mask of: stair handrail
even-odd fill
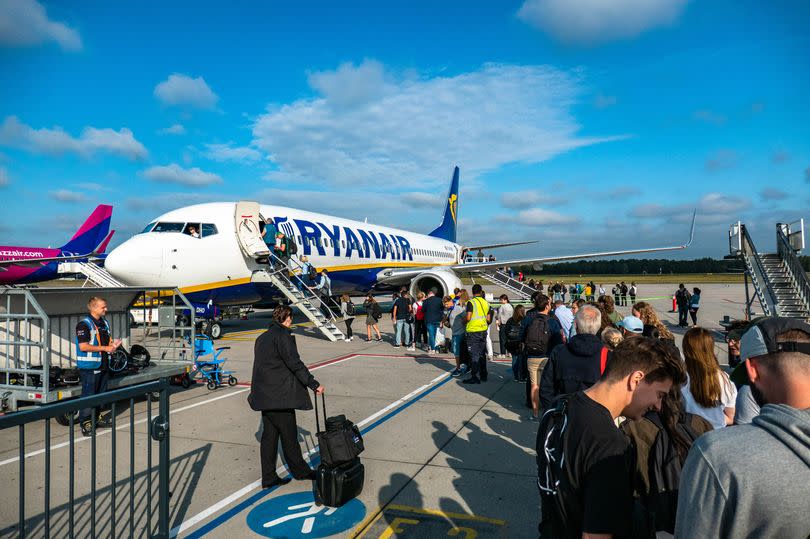
[[[515,279],[510,276],[505,272],[501,270],[495,270],[493,273],[501,277],[506,281],[502,283],[507,285],[518,291],[523,294],[530,295],[536,291],[531,287]]]
[[[275,264],[268,264],[269,273],[278,277],[293,287],[299,288],[287,274],[290,270],[285,260],[279,257],[271,251],[268,258],[270,260],[275,261]],[[293,278],[298,280],[304,288],[298,289],[310,303],[314,299],[324,304],[322,296],[315,294],[309,285],[302,279],[301,274],[298,275],[293,273]],[[328,301],[326,303],[331,316],[325,318],[329,321],[334,323],[336,320],[336,312],[340,312],[340,305],[335,302],[331,297],[327,297]],[[301,269],[304,266],[292,257],[288,258]],[[333,308],[337,306],[337,311]]]
[[[798,296],[804,304],[806,312],[810,314],[810,282],[798,256],[790,244],[789,240],[781,226],[777,224],[777,249],[779,256],[792,278],[794,282]]]
[[[743,255],[750,255],[751,278],[757,291],[761,293],[760,299],[764,299],[766,304],[763,307],[768,315],[777,315],[777,306],[776,295],[768,278],[761,260],[745,225],[741,223],[742,247]]]

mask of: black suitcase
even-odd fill
[[[364,467],[358,456],[350,462],[335,466],[329,466],[323,463],[318,466],[316,472],[316,485],[318,501],[324,505],[331,507],[340,507],[361,494],[364,482]]]
[[[317,404],[318,396],[316,392],[315,397],[316,429],[316,435],[318,442],[321,461],[328,466],[332,467],[353,461],[364,449],[364,444],[359,428],[350,421],[343,414],[327,418],[325,404],[325,397],[321,395],[323,415],[325,422],[325,429],[321,431]]]

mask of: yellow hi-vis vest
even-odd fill
[[[488,328],[487,317],[490,307],[487,301],[483,297],[475,296],[470,300],[473,306],[473,310],[471,319],[466,325],[466,332],[477,332],[486,331]]]

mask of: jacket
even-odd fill
[[[549,407],[554,399],[558,396],[586,389],[593,385],[601,376],[600,370],[601,362],[600,356],[603,344],[597,336],[589,334],[577,334],[565,345],[555,347],[551,353],[542,374],[540,384],[540,399],[541,405],[544,409]]]
[[[251,408],[256,411],[286,409],[311,410],[312,404],[308,389],[315,390],[320,385],[300,359],[295,340],[291,330],[273,321],[268,330],[257,338],[254,348],[254,360],[251,383],[251,389],[248,399]]]

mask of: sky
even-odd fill
[[[694,246],[672,257],[724,257],[730,223],[746,222],[759,251],[775,250],[774,224],[810,216],[810,4],[804,1],[569,0],[354,2],[145,1],[140,2],[0,0],[0,244],[58,246],[65,242],[98,203],[113,204],[114,247],[163,212],[189,204],[221,200],[257,200],[428,233],[439,224],[454,165],[461,167],[459,238],[468,245],[539,239],[539,244],[500,250],[500,258],[556,255],[679,244],[687,239],[692,209],[698,213]]]

